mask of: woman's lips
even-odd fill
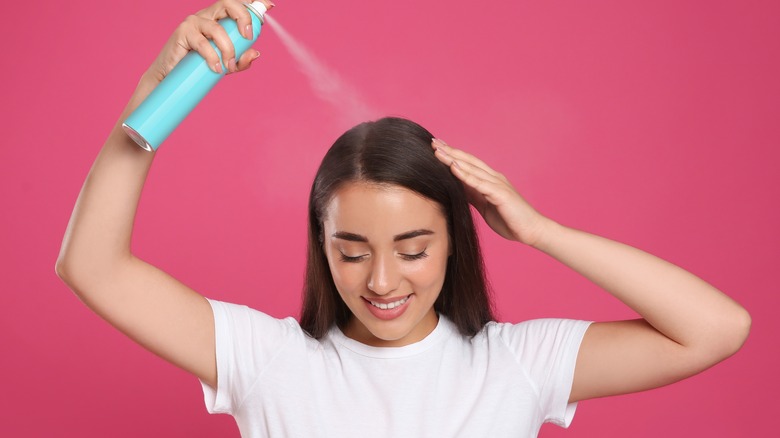
[[[410,302],[414,299],[412,294],[406,296],[387,299],[370,299],[363,297],[365,304],[373,315],[379,319],[386,320],[392,320],[402,315],[408,307]]]

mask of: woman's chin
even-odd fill
[[[358,318],[353,317],[350,326],[353,336],[347,336],[367,345],[382,347],[399,347],[418,342],[426,337],[436,326],[438,319],[434,312],[430,321],[424,316],[418,320],[411,318],[412,314],[407,312],[404,316],[388,319],[378,318],[371,312]]]

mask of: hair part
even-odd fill
[[[308,209],[308,248],[300,325],[309,335],[318,339],[324,336],[333,324],[344,327],[352,315],[337,291],[324,250],[323,223],[327,206],[335,194],[345,183],[358,182],[398,186],[408,189],[436,202],[440,207],[446,219],[451,251],[447,264],[444,283],[434,306],[434,310],[450,318],[464,336],[474,336],[488,322],[494,320],[491,299],[475,225],[463,185],[451,172],[449,168],[435,157],[431,145],[433,135],[420,125],[402,118],[388,117],[376,121],[359,124],[340,136],[326,154],[316,174],[310,193]]]

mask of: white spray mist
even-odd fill
[[[344,82],[336,72],[329,68],[300,43],[289,34],[280,23],[267,14],[264,19],[274,28],[281,41],[297,62],[301,70],[307,77],[311,87],[317,96],[334,107],[340,114],[341,121],[350,126],[365,121],[381,117],[383,114],[368,105],[355,88]]]

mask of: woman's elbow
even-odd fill
[[[59,257],[55,263],[55,275],[62,280],[67,283],[67,279],[68,275],[67,270],[67,263]]]
[[[55,262],[55,275],[68,285],[72,279],[74,267],[76,265],[74,262],[75,258],[74,257],[73,245],[67,245],[64,241]]]
[[[745,343],[749,335],[752,323],[752,319],[748,311],[744,308],[740,306],[732,318],[731,352],[730,352],[729,356],[737,352]]]
[[[79,295],[81,290],[80,286],[83,282],[85,278],[90,278],[85,275],[85,267],[81,264],[72,263],[72,260],[64,258],[59,258],[55,263],[55,273],[60,280],[72,290],[77,295]]]
[[[68,289],[78,296],[80,296],[80,288],[76,286],[76,281],[72,272],[72,268],[68,262],[62,259],[58,259],[55,264],[55,273],[60,280],[68,287]]]
[[[751,328],[752,320],[750,315],[747,310],[742,307],[737,305],[737,307],[726,315],[723,315],[718,323],[719,328],[711,338],[711,346],[710,350],[715,363],[722,361],[738,352],[747,340]]]

